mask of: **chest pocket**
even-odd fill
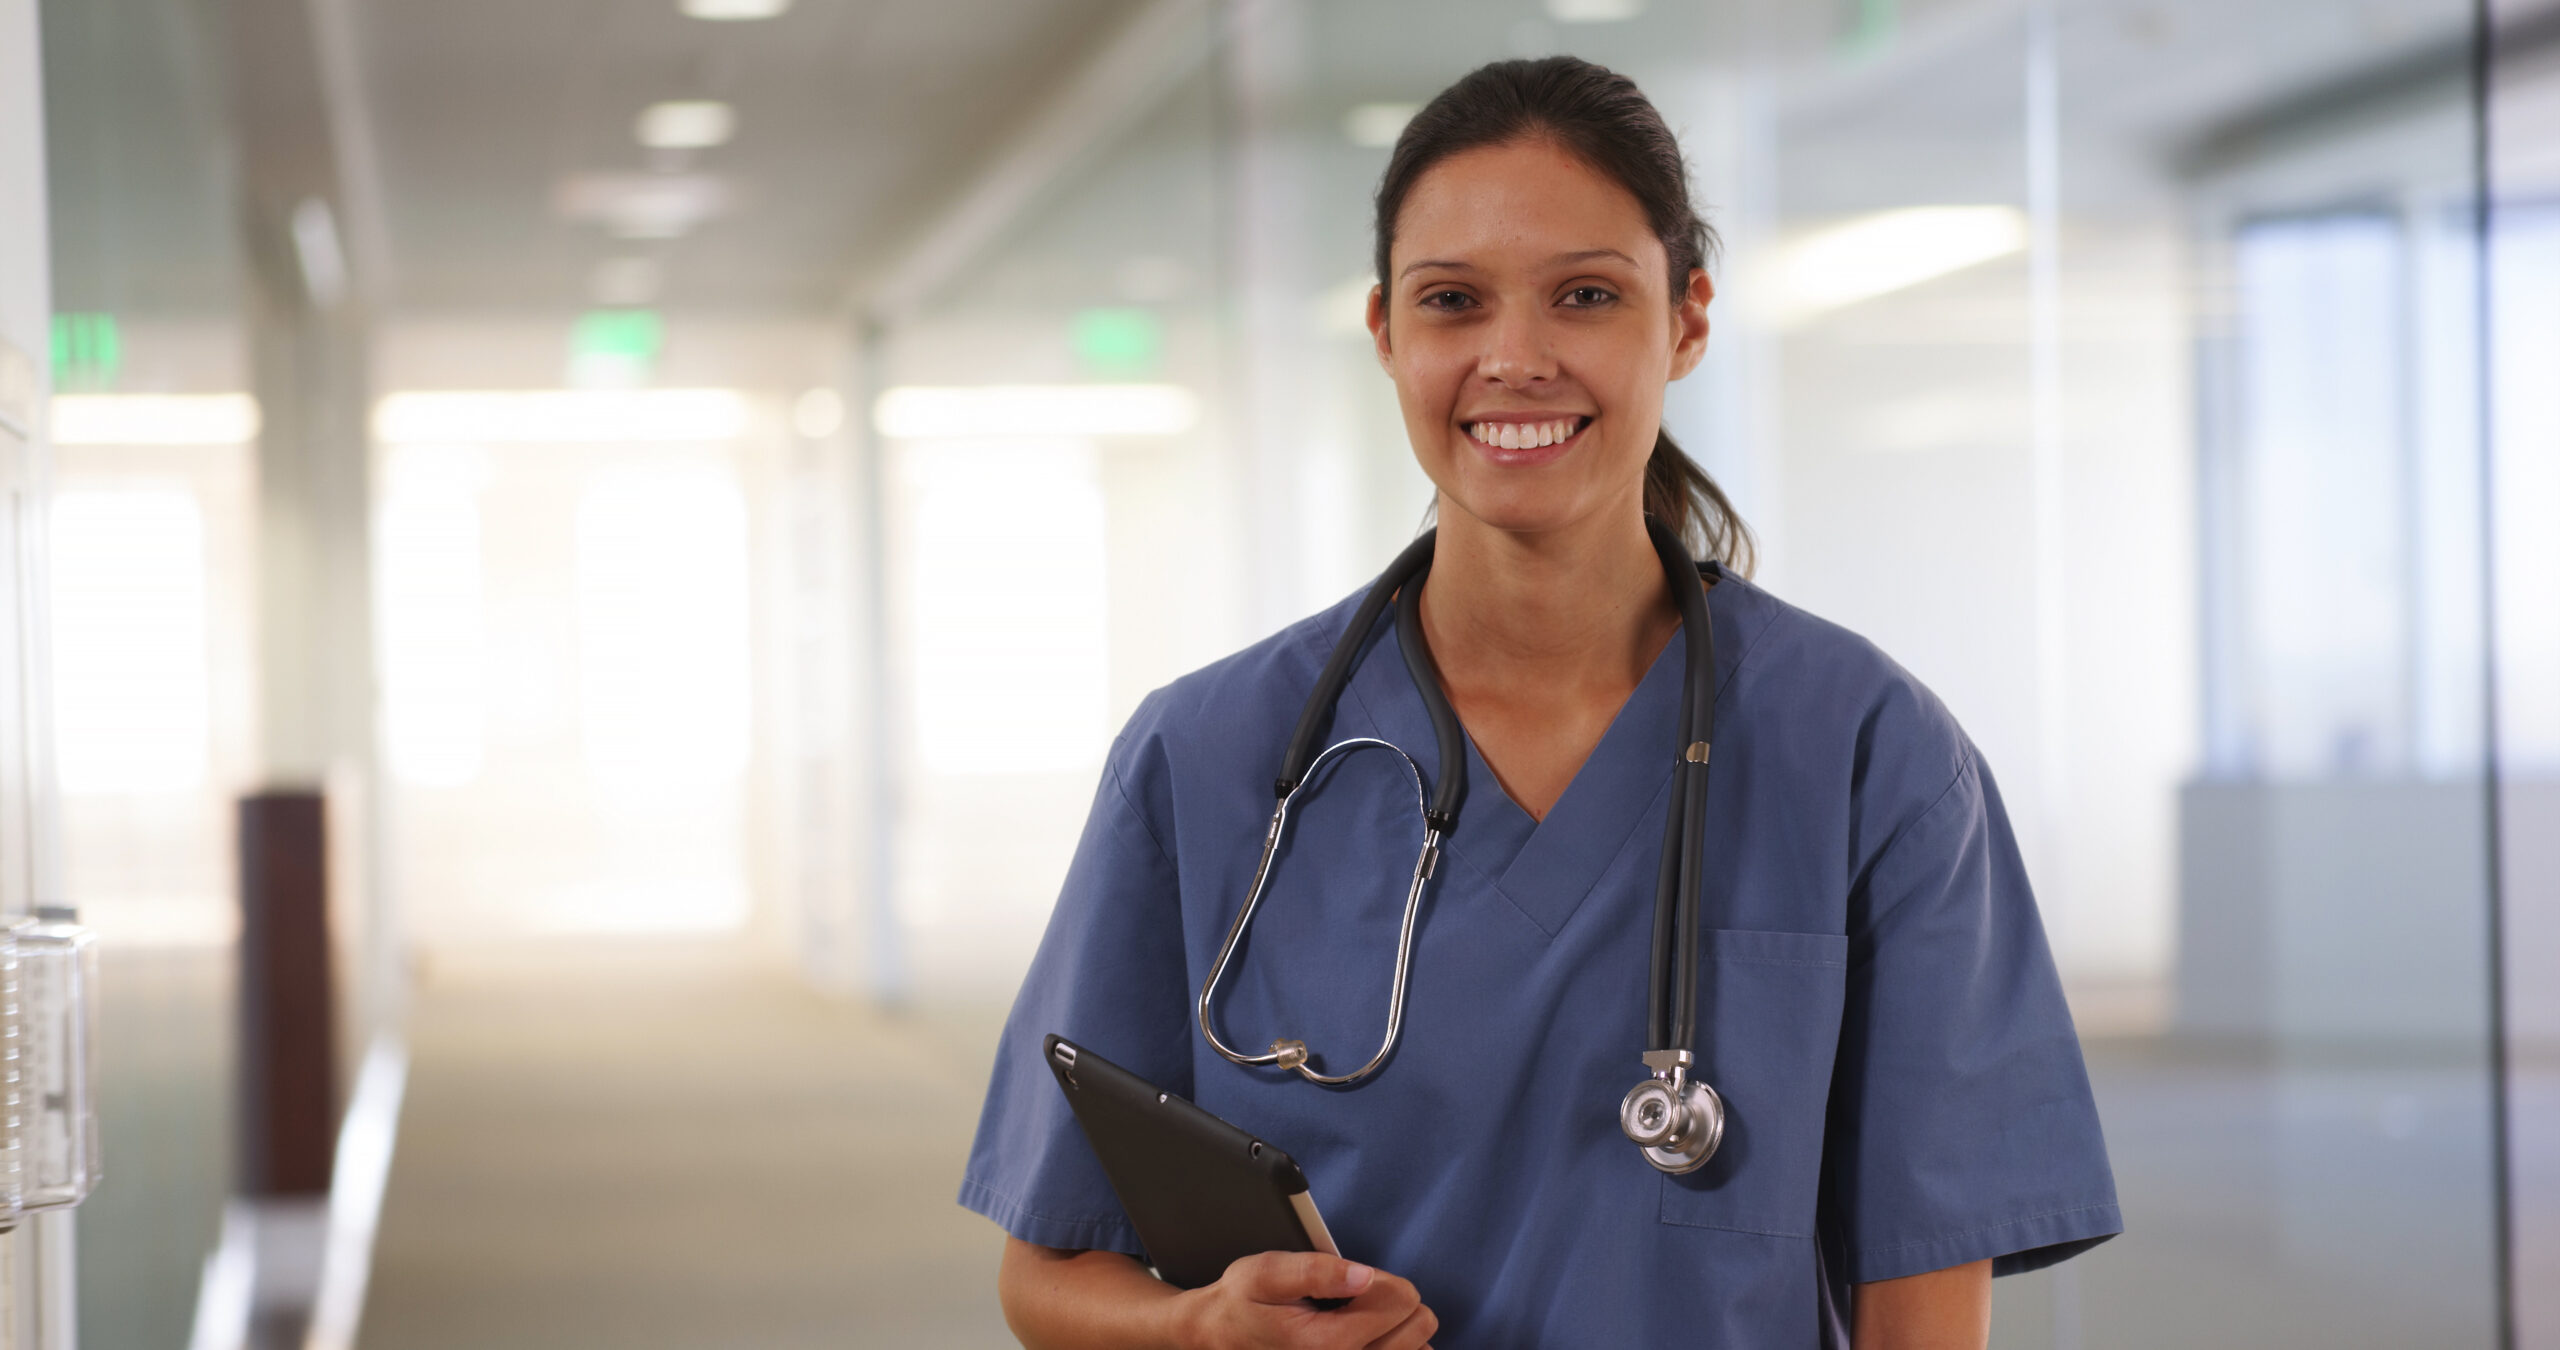
[[[1716,1153],[1696,1172],[1661,1177],[1660,1220],[1665,1223],[1807,1239],[1814,1236],[1829,1090],[1846,989],[1848,940],[1840,935],[1723,929],[1702,931],[1699,1043],[1705,1079],[1724,1098],[1725,1132]]]

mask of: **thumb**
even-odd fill
[[[1247,1298],[1261,1304],[1285,1304],[1305,1298],[1350,1298],[1367,1289],[1375,1276],[1371,1268],[1333,1256],[1310,1252],[1287,1253],[1268,1252],[1241,1259],[1231,1271]]]
[[[1326,1258],[1327,1264],[1311,1296],[1348,1298],[1357,1296],[1370,1286],[1375,1273],[1371,1267],[1339,1258]]]

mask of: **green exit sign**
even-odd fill
[[[1133,308],[1096,308],[1079,311],[1073,318],[1072,345],[1081,364],[1091,373],[1108,376],[1135,375],[1153,370],[1162,347],[1161,324],[1151,311]]]
[[[658,312],[646,309],[610,309],[590,311],[580,316],[575,327],[572,344],[573,354],[580,357],[605,357],[646,362],[658,356],[663,340],[663,325]]]
[[[112,387],[121,365],[121,340],[117,321],[111,313],[75,312],[54,315],[50,329],[51,365],[56,389],[94,390]]]

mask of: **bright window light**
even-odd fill
[[[376,404],[374,434],[385,444],[481,445],[551,443],[611,444],[725,441],[746,431],[751,413],[746,395],[728,389],[660,389],[648,390],[420,391],[393,393]]]
[[[915,735],[928,773],[971,776],[1084,770],[1098,762],[1109,739],[1104,507],[1094,447],[1077,441],[944,443],[910,448],[905,472],[915,491],[913,592]]]
[[[577,509],[574,531],[580,713],[586,762],[598,787],[611,795],[646,797],[693,793],[742,773],[748,755],[750,722],[748,553],[744,501],[734,473],[699,465],[629,467],[604,473],[588,488]]]
[[[211,748],[211,700],[205,527],[196,499],[181,486],[68,489],[54,497],[51,513],[51,562],[57,758],[62,790],[77,795],[168,793],[200,788],[208,779]]]
[[[201,395],[57,395],[51,401],[51,436],[55,445],[237,445],[254,440],[261,425],[257,401],[245,392]]]
[[[795,400],[792,410],[793,429],[802,437],[813,440],[822,440],[835,434],[843,424],[845,411],[843,399],[833,388],[817,387],[805,391]]]
[[[642,146],[653,149],[703,149],[725,144],[734,134],[736,123],[735,109],[728,103],[714,100],[682,100],[656,103],[644,109],[635,123],[635,136]]]
[[[710,21],[748,21],[768,19],[780,16],[791,8],[792,0],[681,0],[681,12],[689,17]]]
[[[399,779],[422,787],[462,787],[477,779],[484,764],[488,708],[482,513],[479,495],[490,473],[485,453],[471,448],[401,447],[388,458],[376,540],[385,731],[391,766]]]
[[[1911,207],[1880,212],[1814,231],[1786,247],[1780,264],[1786,302],[1797,314],[1807,314],[1854,304],[2022,250],[2028,238],[2024,214],[2013,207],[1992,205]]]
[[[901,386],[885,391],[875,405],[874,424],[883,435],[906,439],[1069,438],[1168,435],[1188,431],[1198,420],[1197,398],[1188,389],[1170,384],[1095,384],[1081,385]]]

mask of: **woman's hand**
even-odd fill
[[[1438,1323],[1409,1280],[1324,1254],[1268,1252],[1236,1260],[1216,1284],[1183,1293],[1173,1303],[1177,1344],[1199,1350],[1423,1350]],[[1339,1308],[1318,1309],[1308,1302],[1313,1299],[1349,1299]]]
[[[1265,1253],[1236,1261],[1214,1285],[1182,1292],[1158,1280],[1132,1259],[1115,1253],[1061,1251],[1008,1238],[998,1287],[1009,1326],[1030,1350],[1130,1350],[1134,1347],[1164,1347],[1168,1350],[1424,1350],[1438,1323],[1409,1281],[1335,1257],[1312,1253]],[[1342,1307],[1319,1310],[1308,1299],[1348,1299]]]

